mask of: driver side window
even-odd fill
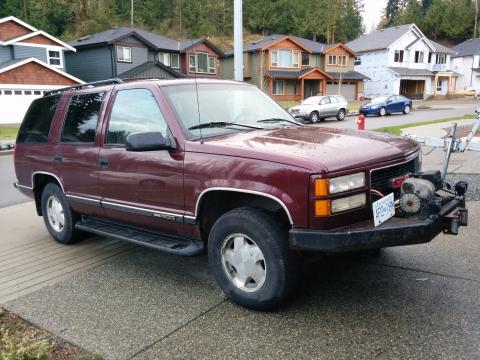
[[[325,105],[330,103],[330,100],[328,98],[324,98],[320,101],[320,105]]]
[[[121,90],[117,92],[110,116],[106,144],[125,145],[127,137],[130,133],[145,132],[161,132],[164,137],[166,137],[167,131],[167,124],[153,95],[148,89],[133,89],[129,90]]]

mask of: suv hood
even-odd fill
[[[357,168],[391,160],[402,159],[418,149],[419,145],[413,140],[403,137],[368,131],[360,131],[307,126],[300,126],[277,129],[256,131],[219,136],[204,140],[203,144],[196,142],[187,143],[186,151],[204,152],[257,159],[276,162],[306,168],[316,172],[333,172]]]

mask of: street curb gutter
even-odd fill
[[[6,150],[4,151],[0,151],[0,156],[3,156],[12,155],[14,151],[12,150]]]

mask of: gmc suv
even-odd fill
[[[248,84],[217,80],[145,80],[123,81],[114,79],[50,92],[32,103],[22,123],[15,146],[16,189],[34,198],[38,215],[43,216],[46,227],[53,238],[63,244],[73,243],[89,233],[116,238],[174,254],[189,256],[207,252],[210,265],[217,282],[229,298],[241,305],[255,309],[269,309],[282,301],[292,289],[297,266],[306,252],[347,252],[379,249],[385,247],[429,242],[440,232],[457,233],[459,226],[467,223],[464,195],[467,184],[459,181],[453,188],[444,183],[439,172],[420,172],[420,147],[414,140],[372,132],[360,132],[313,127],[300,124],[263,92]]]

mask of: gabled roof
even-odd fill
[[[417,69],[398,67],[390,67],[386,68],[398,75],[411,76],[433,76],[434,74],[433,72],[425,69]]]
[[[53,71],[83,85],[84,81],[83,81],[59,69],[49,65],[42,61],[36,58],[31,57],[29,58],[18,59],[6,62],[0,64],[0,73],[3,73],[31,62],[34,62]]]
[[[462,57],[466,56],[479,55],[480,53],[480,38],[476,38],[474,39],[470,39],[463,42],[454,46],[453,50],[457,53],[451,57]]]
[[[166,72],[172,75],[173,78],[180,78],[184,77],[184,75],[165,65],[158,61],[148,61],[117,76],[122,79],[133,78],[134,78],[136,74],[143,72],[153,67],[158,67],[165,71]]]
[[[370,33],[362,35],[356,39],[349,42],[346,45],[355,52],[363,52],[376,50],[380,50],[388,48],[394,42],[402,36],[413,29],[417,30],[421,33],[417,26],[414,24],[405,24],[407,25],[402,25],[374,31]]]
[[[39,35],[47,37],[47,38],[68,50],[72,51],[76,51],[75,49],[57,38],[24,22],[17,18],[13,16],[8,16],[0,19],[0,24],[7,22],[12,21],[32,31],[31,32],[6,41],[0,41],[0,45],[9,45],[20,42]]]
[[[356,56],[356,53],[349,48],[349,47],[344,44],[340,43],[335,43],[337,44],[328,45],[324,51],[323,52],[323,53],[327,53],[330,51],[339,47],[343,47],[342,48],[353,56]]]
[[[273,78],[290,79],[298,79],[306,77],[309,73],[318,72],[328,79],[333,80],[333,77],[329,74],[320,70],[321,69],[311,67],[307,67],[300,70],[295,71],[287,70],[267,70],[266,75]]]
[[[69,42],[70,45],[76,48],[89,47],[113,44],[114,43],[128,37],[133,36],[137,38],[151,48],[157,50],[163,50],[180,52],[196,44],[203,42],[220,54],[223,52],[206,39],[189,39],[182,41],[178,41],[137,28],[123,27],[116,27],[107,30],[89,35],[83,37]]]
[[[456,51],[453,50],[443,45],[438,43],[431,40],[430,41],[435,48],[435,52],[439,53],[456,54]]]

